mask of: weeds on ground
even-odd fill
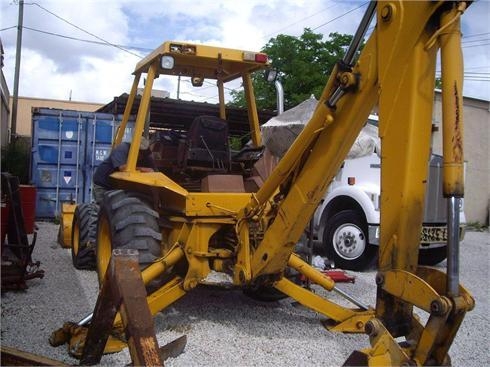
[[[466,230],[472,231],[483,232],[488,230],[488,226],[477,221],[473,222],[467,222],[466,225]]]

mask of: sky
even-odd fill
[[[129,92],[132,81],[132,71],[139,60],[166,40],[174,40],[223,46],[232,48],[259,51],[271,38],[281,34],[300,36],[306,27],[326,36],[332,32],[353,34],[367,6],[365,1],[293,0],[114,0],[25,0],[24,11],[19,96],[66,100],[70,98],[75,101],[107,103],[120,94]],[[473,3],[463,16],[463,51],[465,59],[465,79],[463,92],[465,96],[490,100],[490,0],[481,0]],[[13,92],[18,14],[18,0],[0,0],[0,34],[5,52],[3,70],[11,96]],[[179,98],[204,102],[216,103],[214,92],[203,90],[196,91],[183,81]],[[153,88],[168,90],[172,98],[176,98],[176,82],[159,78]]]

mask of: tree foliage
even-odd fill
[[[260,51],[267,53],[271,62],[272,68],[278,71],[278,78],[282,83],[284,91],[284,108],[288,109],[297,105],[314,94],[318,99],[336,62],[340,60],[352,39],[351,35],[331,33],[328,40],[323,41],[323,35],[314,33],[306,27],[303,34],[299,37],[290,36],[281,34],[271,39]],[[273,83],[268,83],[262,73],[257,73],[252,76],[258,109],[276,109],[276,91]],[[243,90],[231,92],[232,100],[231,105],[239,107],[246,107]]]
[[[438,77],[435,80],[435,88],[440,89],[442,89],[442,78]]]
[[[29,184],[29,170],[31,146],[30,140],[23,137],[18,137],[12,140],[7,146],[1,149],[1,172],[7,172],[18,177],[21,184]]]

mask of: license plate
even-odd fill
[[[421,234],[421,242],[424,243],[436,243],[447,242],[447,228],[445,227],[422,227]]]

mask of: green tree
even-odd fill
[[[18,137],[1,150],[1,172],[7,172],[18,177],[21,184],[29,184],[29,174],[30,154],[31,148],[29,139]]]
[[[284,108],[288,109],[295,106],[314,94],[318,99],[336,62],[342,58],[346,48],[351,43],[352,35],[331,33],[328,40],[323,41],[323,35],[314,33],[306,27],[303,34],[299,37],[290,36],[281,34],[271,40],[260,50],[268,54],[272,67],[278,71],[278,78],[284,87]],[[268,83],[262,73],[257,73],[252,76],[258,109],[276,109],[276,91],[273,83]],[[239,107],[246,107],[243,90],[231,92],[232,100],[231,105]]]
[[[442,89],[442,78],[439,77],[435,79],[435,88],[440,89]]]

